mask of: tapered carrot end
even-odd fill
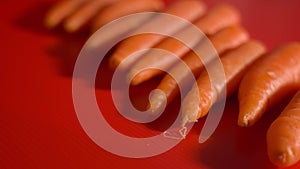
[[[46,15],[46,18],[44,22],[45,27],[49,29],[52,29],[58,25],[59,23],[57,19],[52,17],[53,16],[48,15],[47,17]]]
[[[280,167],[286,167],[290,166],[286,164],[288,160],[287,159],[287,153],[282,152],[280,153],[275,156],[271,157],[269,156],[270,161],[274,164]]]
[[[109,64],[112,69],[116,69],[119,65],[121,62],[121,58],[120,60],[117,56],[116,58],[116,54],[115,54],[111,56],[109,60]]]
[[[140,76],[136,76],[132,79],[131,84],[135,86],[141,84],[143,81]]]
[[[148,105],[147,106],[148,110],[152,113],[154,114],[158,114],[158,113],[163,111],[165,109],[167,102],[167,98],[165,94],[165,93],[158,89],[156,89],[152,91],[150,95],[149,100],[150,101]]]
[[[252,126],[260,119],[262,115],[265,111],[266,107],[258,104],[256,104],[256,107],[254,107],[250,105],[240,106],[240,110],[238,120],[238,125],[242,127],[248,127]]]
[[[251,123],[249,116],[245,115],[246,116],[240,116],[238,120],[238,125],[242,127],[249,127]]]
[[[130,81],[130,84],[135,86],[140,84],[141,82],[142,84],[142,80],[141,76],[143,76],[140,74],[143,74],[143,71],[139,73],[138,74],[135,70],[132,70],[128,73],[127,78],[129,83]]]
[[[68,21],[63,24],[65,25],[63,25],[65,30],[70,33],[73,33],[79,29],[81,25],[80,24],[78,21],[74,20],[68,20]]]

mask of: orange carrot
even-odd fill
[[[187,76],[191,70],[195,77],[199,75],[204,65],[213,60],[216,56],[213,54],[208,54],[204,55],[206,62],[202,63],[199,59],[199,56],[192,52],[190,52],[183,58],[183,62],[191,69],[187,70],[182,64],[177,64],[169,70],[169,74],[166,74],[158,86],[157,89],[161,90],[165,95],[167,99],[167,104],[170,103],[179,92],[179,87],[178,89],[177,83],[180,85],[185,84],[184,86],[191,84],[191,79],[187,79]],[[248,40],[248,33],[244,29],[239,26],[231,26],[233,27],[228,27],[218,32],[214,35],[210,37],[210,41],[215,48],[218,54],[222,54],[224,51],[235,48],[242,44]],[[150,100],[152,100],[150,108],[153,112],[157,112],[163,104],[165,102],[164,97],[161,96],[162,93],[158,93],[151,95]],[[196,50],[200,51],[209,43],[204,41],[199,44],[196,48]],[[170,74],[172,74],[178,78],[176,79],[183,79],[177,82]]]
[[[80,8],[76,11],[69,17],[65,20],[64,25],[65,30],[69,32],[74,32],[81,28],[84,24],[88,23],[94,16],[98,14],[100,9],[107,5],[116,1],[117,0],[93,0],[86,2],[85,5]]]
[[[146,49],[151,47],[160,42],[165,37],[161,35],[151,34],[143,34],[141,35],[137,35],[126,39],[119,44],[115,51],[110,58],[110,65],[115,68],[126,58],[132,54],[142,49]],[[180,17],[189,21],[193,21],[198,18],[204,14],[206,10],[206,6],[198,0],[191,0],[187,1],[177,1],[170,5],[165,11],[165,13],[173,15]],[[163,30],[168,33],[172,34],[183,28],[187,24],[183,23],[179,23],[173,20],[171,21],[167,18],[166,18],[159,15],[151,19],[147,24],[141,25],[137,31],[138,32],[145,30],[153,29],[154,28],[157,30]],[[130,65],[140,56],[135,54],[135,57],[130,57],[129,60],[127,58],[127,64],[121,64],[124,68]]]
[[[93,21],[92,26],[93,31],[95,31],[104,25],[120,17],[134,13],[142,12],[159,11],[164,7],[164,3],[160,0],[122,0],[110,5],[109,5],[102,10],[101,11],[95,18]]]
[[[222,56],[220,60],[223,66],[225,75],[226,85],[218,84],[212,84],[208,73],[206,70],[202,71],[202,72],[197,80],[197,82],[189,92],[184,99],[183,103],[182,114],[182,126],[189,122],[194,122],[198,119],[206,115],[211,107],[218,99],[223,99],[218,97],[222,91],[227,90],[226,94],[228,96],[235,92],[238,88],[239,83],[247,69],[251,64],[265,52],[265,48],[260,42],[254,41],[250,41],[231,51]],[[214,62],[210,63],[210,66],[215,67],[218,62]]]
[[[228,26],[238,23],[240,19],[240,15],[236,9],[228,5],[219,5],[214,8],[201,18],[194,23],[203,33],[207,35],[211,35],[220,30]],[[160,67],[166,69],[176,62],[176,60],[174,57],[170,57],[169,54],[165,53],[158,54],[157,52],[153,52],[149,51],[136,63],[135,63],[128,74],[130,80],[134,74],[135,76],[132,81],[132,84],[136,85],[164,72],[156,69],[145,69],[141,72],[137,74],[136,73],[143,68],[152,67]],[[171,38],[167,38],[161,42],[153,47],[168,51],[173,54],[180,58],[184,56],[190,49],[179,41],[175,39]],[[187,42],[192,46],[194,46],[203,38],[195,36],[196,34],[193,28],[188,27],[176,33],[175,37],[180,37],[181,40],[185,40]]]
[[[286,96],[297,89],[300,85],[300,43],[290,43],[279,47],[275,50],[260,60],[247,72],[240,85],[239,90],[238,96],[239,102],[239,113],[238,124],[241,126],[250,126],[254,124],[263,114],[267,110]]]
[[[300,106],[300,90],[293,98],[284,110],[279,116],[271,125],[268,130],[267,135],[267,147],[269,159],[275,164],[281,167],[287,167],[292,165],[296,163],[300,160]]]
[[[197,22],[195,24],[201,31],[208,35],[211,35],[217,32],[221,29],[230,25],[240,22],[240,14],[238,10],[234,7],[230,5],[226,4],[220,4],[222,5],[218,5],[211,9],[211,11],[205,16]]]
[[[81,6],[85,1],[86,0],[65,0],[59,3],[58,3],[48,11],[48,12],[45,19],[45,23],[46,27],[51,28],[55,27],[56,26],[69,16]]]

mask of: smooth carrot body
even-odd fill
[[[218,97],[222,91],[226,90],[226,95],[228,96],[235,92],[238,88],[239,83],[247,69],[252,63],[256,60],[265,52],[265,48],[260,42],[254,41],[250,41],[230,51],[221,57],[220,61],[223,65],[225,76],[225,85],[221,84],[212,84],[210,76],[206,70],[202,71],[196,83],[193,87],[191,91],[187,94],[183,102],[182,115],[182,126],[189,122],[194,122],[198,119],[206,115],[209,111],[211,107],[218,99],[223,99]],[[215,65],[219,62],[212,62],[210,65],[213,68],[218,66]]]
[[[93,21],[92,29],[95,31],[99,28],[108,23],[123,16],[135,13],[142,12],[159,11],[164,7],[164,3],[160,0],[122,0],[110,5],[109,5],[103,9],[101,11],[95,18]]]
[[[237,10],[231,6],[227,5],[219,5],[214,8],[202,17],[193,24],[200,29],[203,33],[207,35],[211,35],[224,28],[238,23],[240,20],[240,16]],[[166,69],[176,62],[176,59],[165,53],[158,54],[157,52],[153,52],[149,51],[138,61],[134,64],[129,73],[130,80],[134,74],[135,75],[131,83],[134,85],[136,85],[148,80],[157,75],[158,75],[164,72],[156,69],[145,69],[141,72],[136,75],[136,71],[137,72],[143,68],[152,67],[160,67]],[[180,58],[182,58],[190,49],[178,40],[171,38],[167,38],[158,44],[153,47],[156,48],[168,51],[173,54]],[[194,46],[203,38],[201,37],[195,36],[196,34],[192,28],[188,27],[176,33],[175,37],[178,37],[182,40],[188,42],[190,46]]]
[[[293,98],[284,110],[279,116],[271,125],[268,130],[267,135],[267,147],[268,155],[271,161],[275,164],[281,167],[287,167],[292,165],[296,163],[300,160],[300,106],[300,91],[293,97]]]
[[[177,84],[186,86],[191,83],[191,79],[187,79],[187,76],[191,70],[195,77],[199,77],[198,76],[206,63],[208,63],[218,56],[216,56],[213,54],[206,54],[200,57],[204,57],[204,64],[194,52],[190,52],[183,58],[183,62],[191,69],[187,70],[182,64],[177,64],[169,70],[169,74],[166,74],[158,86],[157,89],[161,90],[165,95],[167,99],[167,104],[170,103],[179,92],[179,88],[178,88]],[[235,48],[244,43],[249,39],[248,33],[242,27],[238,26],[231,26],[233,27],[228,27],[218,32],[214,35],[210,37],[210,41],[215,48],[217,53],[221,54],[227,50]],[[164,97],[159,96],[162,95],[158,93],[151,96],[152,102],[150,106],[153,112],[156,112],[163,104],[165,102]],[[200,43],[196,48],[202,51],[205,46],[207,43]],[[170,74],[173,74],[176,78],[181,80],[176,82],[174,78]]]
[[[300,43],[290,43],[279,47],[261,59],[245,74],[239,88],[238,98],[239,100],[239,113],[238,124],[241,126],[251,126],[262,116],[264,112],[278,102],[283,98],[300,87]]]
[[[110,60],[110,65],[115,68],[126,58],[132,54],[143,49],[147,49],[153,46],[158,43],[165,38],[164,36],[155,34],[140,34],[142,35],[137,35],[126,39],[121,42],[117,47],[113,54],[111,55]],[[177,1],[170,5],[164,12],[168,14],[174,15],[180,17],[189,21],[193,21],[195,20],[204,14],[206,10],[206,6],[198,0],[191,0],[187,1]],[[171,21],[167,18],[159,16],[153,18],[147,23],[138,28],[137,33],[141,30],[148,30],[153,28],[155,30],[163,30],[168,33],[172,34],[183,28],[187,24]],[[127,64],[122,66],[127,67],[137,60],[138,56],[137,54],[136,57],[131,57],[127,59]]]

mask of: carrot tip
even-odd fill
[[[154,89],[156,90],[152,91],[149,99],[150,101],[148,105],[149,111],[155,114],[162,111],[166,106],[167,100],[166,95],[160,90],[158,89]]]
[[[109,61],[109,65],[112,69],[116,69],[118,66],[120,62],[114,57],[111,57]]]
[[[52,29],[58,24],[53,21],[49,20],[46,19],[44,23],[45,27],[48,29]]]
[[[183,127],[185,127],[187,123],[194,123],[199,121],[196,119],[193,120],[191,119],[187,116],[186,116],[182,118],[181,125]]]
[[[140,84],[141,83],[141,79],[139,75],[137,73],[137,75],[131,71],[130,71],[127,76],[128,83],[129,81],[130,83],[130,84],[135,86]]]
[[[249,115],[245,115],[241,118],[239,119],[242,119],[238,121],[238,125],[242,127],[249,127],[250,125],[250,116]]]
[[[65,22],[63,26],[64,26],[64,28],[67,32],[72,33],[78,30],[80,26],[79,23],[80,22],[72,21],[69,21]]]

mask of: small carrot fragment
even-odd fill
[[[224,28],[238,23],[240,20],[240,16],[237,10],[233,7],[229,5],[218,5],[202,17],[193,24],[198,27],[203,33],[207,35],[211,35]],[[157,52],[148,51],[137,63],[136,62],[128,73],[129,79],[133,79],[131,82],[134,86],[152,78],[157,75],[158,75],[164,72],[156,69],[145,69],[141,72],[137,74],[136,73],[143,68],[152,67],[160,67],[166,69],[176,62],[175,58],[171,57],[166,53],[157,54]],[[158,44],[153,47],[156,48],[168,51],[173,54],[180,58],[182,58],[190,49],[179,41],[175,39],[171,38],[166,38]],[[190,46],[194,46],[203,38],[201,37],[195,36],[194,29],[189,27],[176,33],[175,37],[179,37],[182,41],[183,39],[187,42],[189,42]],[[135,75],[134,78],[131,77]]]
[[[157,93],[150,96],[151,104],[149,106],[153,113],[157,112],[160,108],[165,102],[168,104],[172,101],[179,92],[179,89],[177,85],[183,85],[187,87],[191,83],[191,79],[186,78],[191,70],[195,77],[198,77],[205,64],[211,61],[218,56],[216,56],[213,54],[206,54],[206,62],[202,63],[198,56],[194,52],[190,52],[183,58],[183,62],[191,69],[187,70],[182,64],[177,64],[173,66],[170,70],[168,75],[167,73],[158,86],[157,89],[161,90],[166,97],[161,97],[162,93]],[[218,32],[214,35],[210,37],[210,41],[215,48],[218,54],[221,54],[227,50],[235,48],[246,42],[250,38],[246,30],[239,26],[231,26],[224,29]],[[196,48],[196,50],[201,51],[205,46],[208,42],[203,41]],[[173,76],[176,76],[176,79],[183,79],[176,82],[174,78],[170,74],[173,74]],[[167,100],[163,99],[167,98]]]
[[[104,25],[110,22],[123,16],[135,13],[142,12],[160,11],[164,6],[164,3],[160,0],[123,0],[109,5],[103,9],[101,11],[95,18],[93,21],[92,26],[93,31],[95,31]]]
[[[59,24],[66,18],[76,11],[85,1],[86,0],[65,0],[58,3],[49,10],[46,16],[45,20],[45,24],[48,29],[53,28]]]
[[[297,89],[300,85],[300,43],[295,42],[286,44],[279,47],[261,59],[246,73],[240,85],[238,94],[239,106],[239,110],[238,125],[247,127],[253,125],[263,114],[267,110],[286,96]]]
[[[85,4],[66,19],[64,23],[64,27],[66,31],[71,33],[76,31],[81,28],[84,24],[88,23],[94,16],[98,14],[101,8],[114,2],[118,0],[91,0],[85,3]]]
[[[272,123],[267,132],[267,148],[269,159],[275,164],[280,167],[287,167],[292,165],[296,163],[300,160],[300,106],[300,91],[298,91],[290,102],[276,120]]]
[[[182,115],[182,126],[189,122],[194,122],[198,119],[206,115],[209,111],[211,107],[218,99],[223,99],[218,97],[221,91],[227,90],[226,94],[229,96],[237,90],[239,83],[243,75],[246,71],[249,66],[265,52],[265,47],[260,42],[254,41],[249,41],[239,47],[232,50],[222,56],[220,60],[223,66],[225,75],[226,85],[212,84],[208,73],[206,70],[202,71],[196,83],[186,96],[183,102]],[[212,62],[209,66],[216,67],[217,62]]]
[[[126,39],[121,42],[117,47],[113,54],[111,55],[110,59],[110,63],[111,67],[115,68],[126,58],[132,54],[142,49],[147,49],[153,46],[161,41],[165,37],[161,35],[151,34],[140,34],[142,35],[137,35]],[[164,12],[168,14],[174,15],[180,17],[189,21],[193,21],[201,16],[205,13],[206,9],[205,4],[198,0],[191,0],[187,1],[176,1],[169,6]],[[166,18],[159,15],[153,18],[147,23],[138,28],[137,32],[142,32],[139,30],[147,30],[152,29],[159,30],[163,30],[169,34],[172,34],[183,28],[187,24],[183,23],[179,23],[173,20],[171,21],[167,18]],[[135,55],[135,57],[130,57],[129,60],[127,58],[127,64],[121,64],[124,68],[129,66],[132,63],[137,60],[140,55]]]

